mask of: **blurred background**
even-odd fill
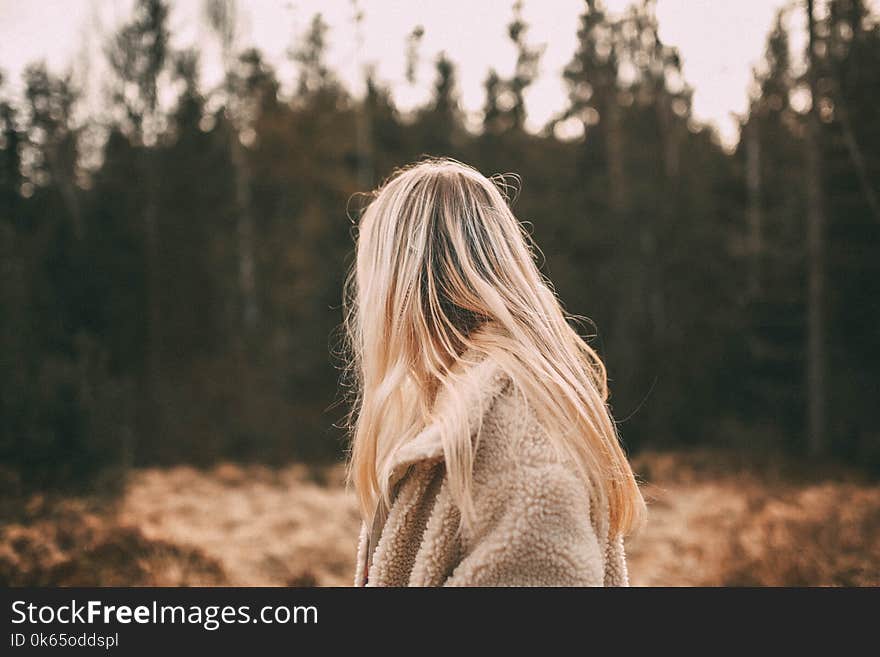
[[[628,543],[633,583],[672,585],[879,585],[880,576],[880,430],[875,419],[880,365],[880,6],[868,0],[634,1],[485,2],[150,0],[0,1],[0,578],[5,585],[349,584],[359,521],[351,493],[342,484],[344,398],[338,387],[341,285],[352,254],[352,194],[372,189],[397,167],[426,154],[459,158],[487,174],[513,172],[522,177],[513,207],[542,248],[541,264],[569,311],[593,320],[593,343],[608,363],[615,415],[650,504],[649,527]]]

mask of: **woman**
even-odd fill
[[[428,159],[399,171],[376,192],[358,225],[357,258],[347,283],[346,318],[357,396],[353,409],[349,479],[356,490],[364,520],[359,543],[355,584],[375,586],[628,585],[622,537],[639,522],[645,506],[607,408],[606,372],[599,358],[569,325],[558,300],[536,266],[527,234],[513,215],[500,188],[472,168],[450,159]]]

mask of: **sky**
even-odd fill
[[[282,82],[295,80],[295,69],[286,56],[291,44],[306,31],[313,15],[319,11],[330,26],[328,64],[355,94],[362,88],[364,66],[373,65],[380,79],[389,85],[399,107],[406,111],[429,98],[433,77],[433,60],[442,50],[458,65],[460,99],[465,110],[474,116],[484,102],[483,83],[490,67],[505,75],[511,74],[516,55],[505,31],[511,17],[512,0],[360,0],[364,16],[359,39],[354,25],[352,0],[239,0],[240,28],[239,45],[259,47],[278,70]],[[693,110],[696,120],[715,125],[724,143],[731,146],[738,139],[736,115],[745,113],[753,67],[760,61],[775,15],[786,0],[657,0],[657,11],[661,40],[680,49],[686,81],[694,88]],[[108,35],[127,18],[133,0],[0,0],[0,68],[14,90],[20,90],[20,73],[29,62],[44,60],[50,68],[60,73],[77,61],[80,70],[90,71],[79,79],[92,103],[101,103],[101,48]],[[528,42],[544,46],[540,77],[527,92],[528,128],[538,130],[565,106],[567,95],[560,73],[575,52],[578,20],[583,0],[525,0],[524,17],[529,26]],[[203,18],[202,0],[172,0],[171,24],[177,48],[197,44],[204,54],[202,77],[207,86],[218,83],[222,72],[218,49]],[[406,81],[406,37],[417,24],[426,28],[419,53],[420,63],[414,85]],[[612,14],[626,9],[631,0],[606,0],[605,5]]]

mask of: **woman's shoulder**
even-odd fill
[[[506,370],[489,355],[481,364],[484,384],[479,394],[480,404],[475,413],[476,467],[492,465],[492,470],[531,467],[539,467],[543,469],[568,469],[564,461],[559,455],[533,403],[528,397],[523,386],[517,381],[517,377]]]
[[[482,470],[489,472],[523,466],[565,467],[547,431],[533,402],[529,398],[522,380],[527,374],[491,353],[467,351],[456,366],[450,385],[441,392],[435,405],[435,417],[441,417],[453,408],[458,411],[465,410],[475,449],[475,474]]]

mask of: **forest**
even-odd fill
[[[862,0],[791,3],[783,8],[767,39],[736,145],[724,147],[714,129],[692,118],[692,95],[675,45],[661,42],[652,1],[637,2],[625,14],[608,14],[598,0],[586,0],[577,26],[578,46],[563,74],[570,98],[565,109],[538,133],[526,130],[525,93],[538,75],[542,47],[532,42],[519,2],[511,8],[508,33],[517,53],[513,75],[487,74],[481,123],[468,122],[459,104],[456,65],[443,54],[435,58],[432,98],[414,111],[399,111],[387,86],[367,68],[365,95],[350,92],[325,62],[329,26],[317,14],[304,34],[290,35],[297,79],[284,82],[260,50],[234,40],[236,15],[232,0],[206,1],[205,22],[224,59],[223,83],[209,90],[200,82],[200,51],[173,49],[166,0],[137,0],[133,13],[105,42],[108,96],[100,116],[83,116],[83,96],[72,76],[35,61],[24,73],[24,94],[12,94],[8,78],[0,90],[0,476],[7,492],[87,487],[137,468],[175,465],[333,463],[345,456],[345,391],[339,387],[342,282],[351,263],[358,194],[372,190],[397,167],[426,155],[455,157],[486,173],[516,173],[512,206],[541,248],[540,263],[570,314],[587,317],[586,332],[608,365],[614,413],[627,451],[718,448],[746,454],[781,454],[880,471],[880,430],[872,418],[880,370],[880,19]],[[796,18],[809,32],[807,52],[792,52],[788,25]],[[415,63],[426,27],[413,26],[406,56]]]

